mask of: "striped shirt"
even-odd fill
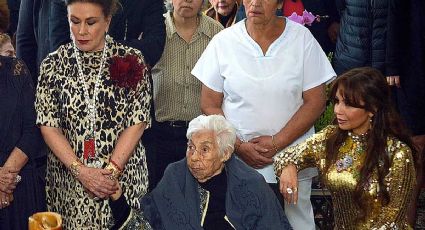
[[[166,32],[167,34],[165,47],[161,58],[152,70],[154,103],[156,120],[160,122],[180,120],[189,121],[201,114],[200,103],[201,82],[191,74],[191,71],[206,47],[214,35],[221,31],[223,27],[220,23],[204,15],[199,15],[199,25],[190,42],[187,42],[178,34],[172,18],[172,12],[167,12],[165,15]]]

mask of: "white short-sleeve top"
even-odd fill
[[[261,48],[248,34],[244,20],[226,29],[216,35],[209,44],[192,71],[193,75],[199,79],[204,85],[213,90],[224,94],[222,107],[225,117],[234,125],[241,140],[246,141],[258,136],[267,135],[274,135],[282,129],[303,103],[302,92],[329,81],[336,75],[326,55],[308,29],[301,25],[288,20],[284,31],[270,46],[264,56]],[[277,183],[272,164],[262,169],[258,170],[265,178],[268,183]],[[313,127],[310,131],[298,139],[294,144],[303,140],[314,132]]]

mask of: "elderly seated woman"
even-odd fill
[[[162,179],[154,190],[141,199],[141,210],[131,210],[120,190],[110,198],[110,203],[114,218],[114,228],[137,229],[215,229],[291,229],[291,228],[274,193],[260,174],[232,155],[236,137],[235,129],[222,115],[202,115],[190,121],[187,133],[188,143],[186,156],[183,160],[173,163],[168,166]]]

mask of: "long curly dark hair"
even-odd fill
[[[397,138],[409,146],[414,154],[414,150],[409,134],[402,123],[398,114],[392,105],[390,93],[390,88],[387,83],[384,76],[376,69],[367,67],[353,69],[339,76],[333,84],[330,93],[330,98],[336,102],[336,92],[339,91],[341,96],[344,98],[345,103],[353,107],[364,109],[374,115],[372,120],[371,127],[367,134],[366,153],[364,164],[360,170],[360,178],[353,197],[363,212],[359,215],[358,219],[364,219],[367,210],[363,208],[365,205],[362,201],[363,192],[369,178],[374,169],[378,168],[378,182],[380,187],[384,188],[384,178],[389,172],[390,160],[385,150],[387,145],[387,137],[392,136]],[[348,131],[337,128],[327,141],[326,146],[327,151],[325,173],[328,171],[330,166],[336,162],[339,149],[348,135]],[[387,189],[379,189],[379,194],[383,205],[388,205],[390,197]],[[336,117],[333,124],[337,124]],[[378,164],[382,162],[382,167]]]

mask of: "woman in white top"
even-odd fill
[[[325,83],[333,78],[335,74],[326,56],[318,43],[306,28],[285,18],[275,16],[275,10],[282,7],[282,0],[242,0],[246,10],[247,18],[231,27],[222,31],[214,37],[191,73],[203,83],[201,98],[201,109],[206,114],[222,114],[236,127],[238,134],[238,139],[235,145],[235,153],[246,163],[260,172],[278,195],[279,193],[272,165],[273,158],[276,154],[289,146],[304,140],[314,132],[313,124],[325,108]],[[317,175],[317,170],[311,168],[299,173],[299,197],[297,205],[285,205],[285,211],[291,225],[296,229],[314,229],[313,210],[310,202],[311,178]]]

